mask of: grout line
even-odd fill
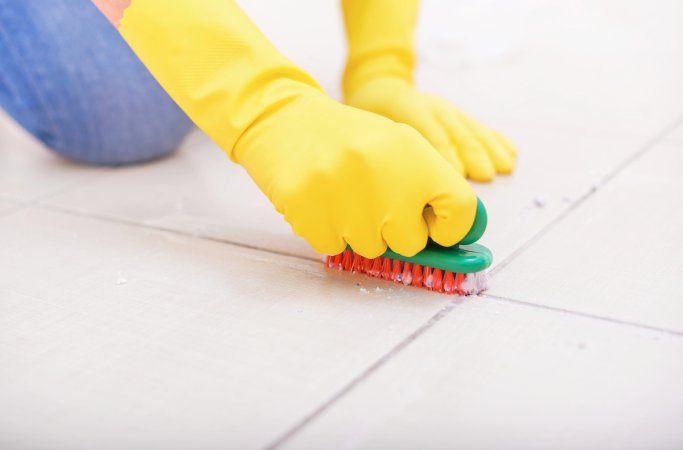
[[[650,151],[658,144],[666,140],[666,136],[678,128],[679,125],[683,124],[683,112],[666,126],[652,138],[647,141],[629,156],[616,165],[614,169],[608,173],[603,177],[585,193],[569,206],[554,219],[548,223],[530,238],[490,270],[492,276],[502,270],[511,262],[521,254],[537,242],[576,209],[583,205],[586,201],[600,190],[626,168]]]
[[[77,210],[45,203],[36,203],[29,205],[38,209],[66,214],[79,217],[92,219],[108,223],[121,225],[138,228],[163,232],[185,237],[229,245],[236,247],[289,257],[299,259],[305,261],[318,261],[318,258],[308,257],[291,253],[266,248],[234,241],[203,235],[195,234],[161,226],[142,223],[137,221],[124,219],[105,215]]]
[[[346,384],[339,390],[304,417],[292,427],[262,450],[274,450],[284,444],[293,436],[327,410],[337,401],[376,371],[385,363],[426,332],[447,315],[455,308],[458,302],[455,300],[450,302],[414,331]]]
[[[551,306],[529,302],[527,301],[494,295],[482,294],[482,297],[494,299],[516,304],[570,315],[607,322],[619,325],[624,325],[637,328],[664,333],[680,337],[683,337],[683,331],[679,331],[648,325],[608,317]]]

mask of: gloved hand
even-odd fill
[[[385,251],[387,244],[396,252],[411,256],[423,248],[429,235],[439,244],[452,245],[465,236],[473,222],[476,209],[476,196],[463,178],[451,167],[445,164],[430,144],[416,130],[377,115],[340,104],[327,97],[310,77],[277,52],[231,0],[134,0],[121,21],[120,32],[159,82],[195,122],[227,152],[233,160],[243,165],[297,234],[301,235],[320,253],[339,254],[348,243],[362,256],[376,257]]]
[[[342,0],[349,44],[349,56],[343,84],[346,104],[380,114],[398,122],[408,124],[420,132],[456,170],[476,181],[490,181],[496,173],[502,174],[512,172],[517,151],[501,134],[473,120],[447,102],[437,97],[419,92],[413,86],[412,73],[414,64],[413,35],[417,13],[418,0]]]

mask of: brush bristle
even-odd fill
[[[466,274],[453,272],[389,258],[381,257],[371,259],[363,257],[348,249],[338,255],[326,256],[325,262],[328,267],[355,273],[362,273],[372,277],[390,280],[408,286],[408,285],[447,294],[469,295],[478,294],[487,288],[488,280],[488,275],[484,272]]]

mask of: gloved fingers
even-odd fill
[[[423,216],[427,224],[429,235],[435,242],[443,246],[452,246],[461,240],[469,231],[474,221],[477,206],[476,195],[465,179],[452,172],[447,166],[443,167],[450,170],[434,174],[435,189],[432,196],[423,212]]]
[[[453,112],[470,130],[479,140],[489,153],[498,173],[510,173],[514,168],[517,151],[515,147],[500,133],[486,126],[471,118],[455,107],[451,106]]]
[[[384,224],[382,231],[382,235],[389,248],[402,255],[409,257],[414,255],[423,249],[426,245],[429,233],[427,224],[422,214],[422,208],[419,207],[414,210],[400,216],[392,218]]]
[[[356,253],[367,258],[374,258],[384,253],[388,247],[376,225],[365,219],[365,215],[350,210],[347,217],[333,217],[320,213],[325,210],[325,199],[321,197],[310,202],[291,202],[284,212],[285,220],[291,225],[293,232],[308,241],[315,251],[322,254],[336,255],[345,250],[348,243]]]
[[[437,108],[438,117],[447,129],[451,139],[458,151],[460,158],[464,165],[467,176],[473,180],[478,181],[491,181],[495,175],[496,170],[485,147],[479,141],[478,137],[471,132],[468,126],[459,119],[456,109],[440,105]]]
[[[512,172],[515,166],[515,158],[510,153],[507,148],[502,145],[500,141],[490,134],[488,139],[484,140],[484,145],[487,150],[496,170],[500,174],[508,174]]]
[[[321,229],[306,231],[308,230],[302,230],[292,226],[293,232],[302,237],[310,244],[315,251],[321,254],[336,255],[344,251],[347,244],[345,240],[338,235],[332,232],[325,232]]]
[[[356,228],[344,236],[344,241],[350,245],[354,252],[366,258],[375,258],[383,254],[387,249],[387,244],[379,232],[375,232],[374,228],[369,226],[361,228]]]
[[[465,167],[456,148],[450,144],[449,147],[443,151],[439,150],[439,152],[449,163],[462,177],[466,176],[466,172]]]
[[[419,132],[461,175],[464,175],[464,168],[462,162],[459,157],[457,149],[453,145],[447,132],[441,124],[436,116],[430,111],[425,110],[423,111],[418,111],[405,120],[404,122]]]
[[[346,242],[335,229],[322,221],[323,217],[318,212],[318,208],[311,207],[307,204],[293,202],[286,207],[288,208],[277,207],[276,209],[283,214],[285,219],[290,225],[295,234],[305,239],[313,248],[317,252],[322,254],[335,255],[341,253],[346,247]]]
[[[486,151],[480,144],[467,144],[460,148],[460,153],[466,167],[467,177],[474,181],[483,182],[488,182],[494,179],[496,171],[495,167]]]
[[[494,136],[513,158],[516,158],[518,153],[517,148],[501,133],[495,130],[490,130]]]
[[[471,131],[478,139],[487,152],[495,168],[497,173],[506,174],[513,171],[515,164],[515,158],[507,144],[499,138],[500,134],[497,135],[489,128],[468,117],[461,113],[462,119],[467,125]]]

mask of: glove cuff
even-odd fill
[[[414,57],[412,51],[407,51],[401,48],[379,52],[375,54],[370,53],[363,56],[348,61],[343,78],[343,90],[344,98],[347,99],[360,87],[373,80],[379,78],[393,78],[402,80],[412,85],[413,79]]]
[[[234,162],[238,159],[234,152],[235,145],[240,136],[263,117],[268,116],[285,104],[306,92],[323,90],[310,76],[279,53],[232,0],[133,0],[131,6],[125,10],[119,29],[123,37],[161,85],[194,122],[225,150]]]
[[[419,0],[343,0],[342,2],[348,41],[348,60],[343,80],[343,90],[346,98],[352,95],[354,90],[371,80],[385,77],[398,78],[412,84],[413,80],[414,57],[413,42]]]

